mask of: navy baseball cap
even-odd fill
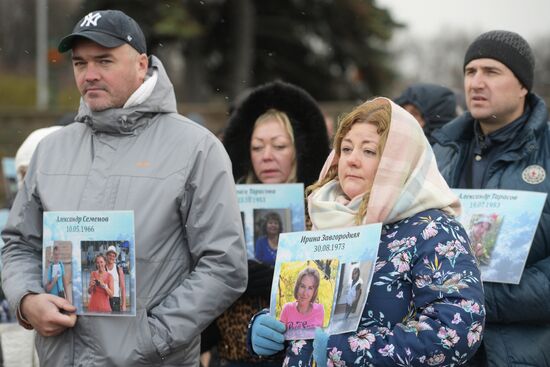
[[[75,39],[82,37],[90,40],[108,48],[115,48],[127,43],[135,49],[141,54],[147,52],[145,37],[140,27],[135,20],[121,11],[117,10],[103,10],[91,12],[81,19],[75,26],[72,33],[62,39],[58,46],[58,51],[62,53],[72,49]]]

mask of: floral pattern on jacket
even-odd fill
[[[469,239],[462,226],[456,221],[439,210],[427,210],[407,219],[383,226],[377,261],[368,297],[358,329],[354,332],[330,336],[327,347],[328,367],[358,366],[459,366],[471,357],[480,345],[485,319],[484,296],[478,267],[471,251]],[[312,363],[312,341],[298,341],[290,342],[283,366],[305,366]]]

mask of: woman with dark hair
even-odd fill
[[[284,183],[303,183],[307,186],[314,182],[317,178],[326,156],[329,152],[329,140],[323,115],[315,100],[305,91],[297,86],[279,81],[275,81],[255,88],[232,110],[224,136],[223,143],[231,159],[234,177],[237,183],[275,184]],[[249,280],[247,290],[231,307],[218,318],[217,322],[220,332],[220,340],[218,344],[218,352],[225,366],[242,366],[254,363],[264,366],[280,366],[282,361],[280,356],[270,359],[253,357],[249,354],[246,347],[246,334],[249,320],[258,311],[268,306],[273,273],[273,264],[276,250],[270,256],[249,260]]]
[[[274,264],[275,262],[279,236],[283,229],[282,221],[280,215],[275,212],[270,212],[264,217],[262,228],[262,236],[258,238],[255,244],[255,258],[259,261],[265,264]]]

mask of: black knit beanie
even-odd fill
[[[490,58],[499,61],[505,65],[510,69],[525,88],[530,91],[533,85],[534,71],[534,67],[535,63],[533,53],[527,41],[518,34],[513,32],[500,30],[495,30],[484,33],[477,37],[469,47],[466,52],[464,60],[464,69],[469,62],[475,59],[486,58]]]

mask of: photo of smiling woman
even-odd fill
[[[287,331],[297,329],[312,329],[323,326],[324,316],[324,308],[322,304],[318,302],[318,293],[320,282],[319,270],[311,267],[307,267],[298,274],[294,288],[294,295],[295,301],[287,303],[283,306],[280,319],[287,327]]]
[[[255,234],[254,255],[256,259],[262,263],[267,264],[274,265],[276,258],[278,246],[279,236],[281,233],[285,232],[285,229],[291,228],[291,213],[289,208],[273,209],[267,209],[259,208],[253,210],[255,225]]]
[[[95,257],[96,270],[91,273],[88,289],[90,296],[90,300],[88,306],[88,311],[93,312],[111,312],[112,310],[108,299],[113,296],[113,290],[114,288],[112,275],[106,270],[106,259],[104,255],[100,254]]]

